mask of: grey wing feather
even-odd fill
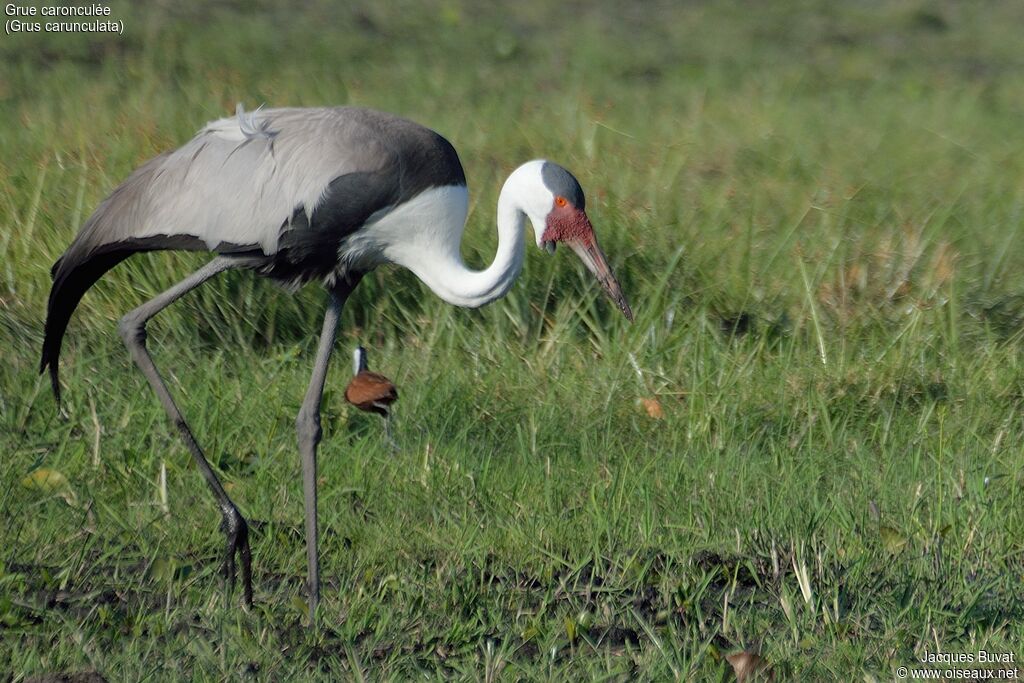
[[[142,237],[161,234],[190,234],[202,240],[212,251],[221,243],[258,246],[265,255],[276,253],[282,226],[300,207],[310,216],[334,178],[355,172],[372,173],[394,164],[395,154],[369,127],[364,115],[344,115],[344,110],[273,110],[252,114],[260,128],[256,131],[243,130],[237,117],[210,123],[196,138],[161,160],[146,189],[145,207],[135,224],[119,221],[109,228],[123,233],[116,237]]]
[[[58,393],[57,362],[63,335],[70,317],[85,291],[105,272],[135,252],[156,249],[198,249],[263,257],[270,275],[298,281],[322,274],[336,255],[337,241],[358,228],[367,216],[397,204],[434,185],[466,183],[455,149],[439,135],[410,121],[377,111],[354,108],[260,110],[212,122],[181,148],[147,161],[105,199],[83,226],[66,252],[54,265],[41,366],[50,368],[54,392]]]

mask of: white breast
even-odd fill
[[[387,263],[402,265],[417,273],[424,263],[460,259],[460,245],[468,209],[468,191],[464,185],[452,185],[428,189],[410,200],[393,208],[379,211],[370,217],[361,229],[342,242],[339,251],[339,261],[346,269],[365,270]]]

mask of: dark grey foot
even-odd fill
[[[247,607],[251,607],[253,603],[251,560],[251,553],[248,536],[248,525],[237,508],[232,507],[224,510],[221,528],[226,537],[226,545],[223,569],[227,585],[227,592],[229,596],[233,593],[236,580],[235,555],[238,552],[242,571],[243,597],[243,604]]]

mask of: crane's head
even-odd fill
[[[544,160],[535,160],[525,164],[515,171],[509,181],[515,179],[529,190],[523,193],[523,209],[533,225],[538,247],[552,254],[559,242],[571,248],[595,276],[606,293],[616,304],[629,321],[633,321],[633,314],[627,301],[598,244],[593,227],[585,211],[585,196],[579,183],[570,172],[558,164]]]

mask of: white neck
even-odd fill
[[[524,211],[523,195],[529,188],[521,174],[513,173],[503,187],[498,201],[497,212],[498,247],[492,264],[482,271],[471,270],[463,261],[460,252],[461,239],[468,206],[468,195],[464,186],[450,186],[431,189],[390,213],[378,222],[375,231],[384,228],[384,255],[391,261],[411,270],[442,299],[457,306],[476,308],[502,297],[508,292],[521,270],[525,256],[523,233],[527,217]]]
[[[497,208],[498,245],[495,257],[489,266],[480,272],[466,266],[457,251],[454,259],[445,259],[433,263],[432,281],[423,279],[441,298],[454,305],[473,308],[483,306],[504,296],[511,288],[521,271],[525,258],[525,244],[523,238],[525,215],[518,207],[506,185],[499,197]]]

